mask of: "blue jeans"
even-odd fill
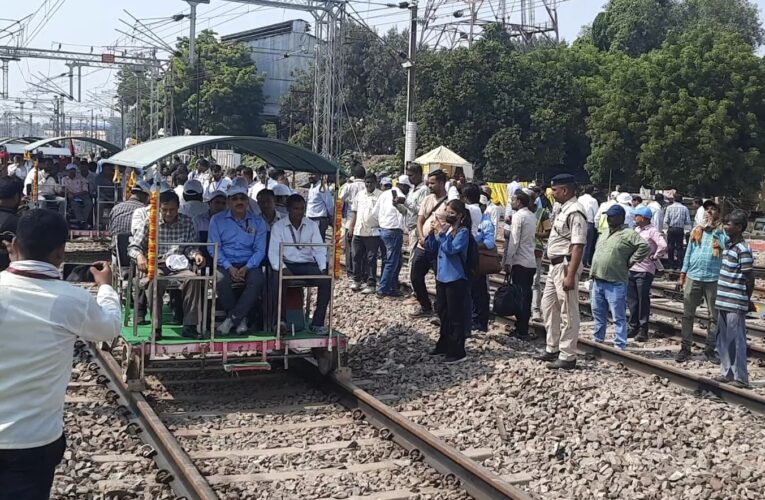
[[[378,293],[387,294],[399,293],[399,274],[402,263],[401,256],[402,258],[403,230],[380,229],[380,236],[386,250],[386,256],[378,288]]]
[[[720,359],[721,375],[729,380],[736,380],[748,385],[747,352],[746,327],[745,321],[746,311],[736,311],[718,310],[719,318],[717,326],[717,347]]]
[[[594,340],[601,341],[605,340],[609,309],[613,317],[616,329],[614,345],[618,348],[622,349],[626,348],[627,339],[626,303],[627,287],[626,283],[615,283],[602,280],[594,279],[592,283],[591,294],[591,307],[595,324]]]

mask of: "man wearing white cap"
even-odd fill
[[[266,237],[268,230],[263,220],[248,209],[250,201],[245,184],[233,183],[227,191],[230,208],[213,217],[210,221],[208,236],[208,243],[219,243],[217,278],[217,289],[220,300],[228,316],[217,330],[225,336],[235,326],[237,335],[248,331],[247,316],[261,294],[264,282],[261,264],[266,254]],[[238,299],[234,294],[232,284],[244,284],[244,290]]]
[[[87,227],[92,209],[92,201],[88,181],[80,175],[76,164],[70,163],[66,168],[66,175],[61,181],[62,186],[64,187],[66,196],[74,214],[76,223],[81,227]]]
[[[204,188],[201,182],[197,180],[188,180],[183,187],[183,197],[184,203],[181,205],[180,212],[184,215],[193,219],[193,218],[208,211],[208,207],[203,201]]]
[[[197,231],[200,235],[200,241],[205,241],[209,228],[211,218],[215,215],[225,210],[227,206],[227,194],[222,191],[214,191],[204,197],[208,207],[208,211],[194,217],[192,220]]]
[[[406,200],[406,196],[401,188],[391,188],[384,191],[379,197],[374,209],[374,215],[377,219],[380,230],[380,238],[385,248],[384,264],[377,290],[377,294],[381,296],[396,297],[401,297],[399,275],[402,264],[402,255],[403,233],[405,229],[405,218],[407,211],[403,204]],[[392,186],[391,178],[385,177],[381,183],[384,187],[388,185]],[[401,176],[405,182],[406,189],[410,186],[407,176]]]
[[[293,194],[292,190],[286,185],[278,183],[274,186],[272,191],[275,197],[276,201],[276,210],[280,215],[282,217],[287,217],[287,212],[286,203],[289,196]]]
[[[635,224],[634,219],[634,209],[632,206],[632,195],[626,192],[622,192],[617,195],[617,203],[624,208],[625,212],[625,219],[624,224],[630,228],[634,228]]]

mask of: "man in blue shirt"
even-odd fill
[[[684,292],[684,310],[682,322],[682,346],[676,358],[676,362],[685,362],[690,358],[696,309],[705,300],[709,316],[709,327],[707,333],[705,354],[710,363],[719,364],[719,359],[715,351],[717,328],[717,311],[715,307],[718,281],[722,264],[722,256],[729,239],[722,228],[718,206],[712,202],[707,205],[705,224],[696,226],[691,232],[684,259],[678,285]]]
[[[221,303],[228,316],[218,328],[219,333],[225,335],[236,325],[236,334],[243,334],[248,330],[247,315],[256,302],[262,291],[264,279],[260,266],[266,253],[266,241],[267,227],[261,217],[253,214],[249,209],[249,199],[246,186],[242,183],[234,183],[229,188],[227,194],[231,208],[211,218],[208,235],[208,243],[219,243],[217,278],[217,290]],[[232,285],[243,284],[245,289],[237,300]]]

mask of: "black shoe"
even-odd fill
[[[715,351],[711,349],[705,351],[705,355],[707,360],[711,363],[716,365],[720,365],[720,360]]]
[[[520,340],[526,341],[530,340],[530,335],[527,333],[523,333],[516,331],[512,333],[514,337]]]
[[[185,338],[197,339],[201,339],[202,337],[197,330],[195,326],[187,325],[182,328],[181,336]]]
[[[679,363],[683,363],[687,361],[691,358],[691,351],[688,349],[681,349],[678,353],[675,359],[675,361]]]
[[[467,360],[467,358],[466,354],[464,354],[460,356],[448,356],[443,360],[444,364],[457,364],[463,362]]]
[[[631,329],[628,333],[628,338],[635,338],[639,335],[638,330],[635,329]]]
[[[446,352],[440,351],[437,349],[435,348],[431,350],[428,353],[429,356],[446,356],[447,354]]]
[[[545,353],[534,358],[539,361],[546,362],[554,361],[558,359],[559,353],[557,352],[554,353],[546,352]]]
[[[575,369],[576,365],[576,360],[566,360],[558,359],[553,362],[546,365],[546,368],[552,370],[559,369],[570,370]]]
[[[649,336],[647,332],[641,332],[636,335],[635,340],[638,342],[645,342],[649,340]]]
[[[163,339],[162,332],[161,328],[159,328],[155,330],[155,340],[161,340]]]

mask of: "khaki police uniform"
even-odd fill
[[[587,225],[583,207],[575,197],[564,203],[553,217],[553,222],[547,248],[547,254],[551,264],[542,297],[541,306],[547,334],[546,349],[549,353],[559,352],[560,360],[575,360],[580,321],[578,294],[579,281],[582,269],[581,264],[576,272],[574,288],[568,291],[564,290],[563,285],[571,253],[571,245],[586,245]]]

